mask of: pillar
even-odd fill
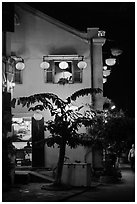
[[[32,116],[32,167],[39,168],[44,167],[44,118],[43,118],[40,120],[35,120]]]
[[[102,51],[102,46],[103,46],[105,42],[105,38],[96,37],[98,38],[93,38],[91,43],[92,49],[92,59],[91,57],[92,63],[92,67],[91,65],[92,73],[92,88],[100,88],[102,91],[102,93],[94,95],[93,100],[93,105],[94,109],[101,110],[103,109],[103,68]]]

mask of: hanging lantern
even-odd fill
[[[17,70],[23,70],[25,68],[25,64],[22,62],[17,62],[16,67]]]
[[[83,61],[79,61],[81,62],[78,62],[77,67],[78,65],[79,69],[85,69],[87,67],[87,63]]]
[[[68,63],[65,61],[63,61],[59,63],[59,67],[62,69],[64,69],[68,68]]]
[[[107,81],[107,79],[105,78],[103,78],[103,83],[106,83]]]
[[[38,121],[42,119],[43,116],[41,116],[43,115],[37,112],[36,113],[35,112],[33,116],[34,118],[34,119]]]
[[[103,66],[103,70],[107,70],[107,66]]]
[[[112,55],[117,57],[117,56],[121,55],[123,51],[117,48],[113,48],[112,47],[111,52]]]
[[[104,70],[103,72],[103,76],[107,77],[108,76],[110,75],[110,70]]]
[[[45,61],[41,63],[40,66],[42,69],[48,69],[50,66],[51,65],[47,62]]]
[[[109,66],[111,66],[115,65],[116,61],[116,59],[114,58],[109,58],[105,60],[105,63]]]

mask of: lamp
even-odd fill
[[[106,83],[107,81],[107,79],[105,78],[103,78],[103,83]]]
[[[48,69],[50,66],[51,65],[47,62],[45,61],[41,63],[40,66],[42,69]]]
[[[111,105],[111,110],[115,109],[116,107],[114,104],[112,107]]]
[[[68,68],[68,63],[65,61],[63,61],[59,63],[59,67],[62,69],[64,69]]]
[[[20,57],[15,56],[11,56],[8,58],[8,62],[11,66],[15,65],[16,69],[19,70],[23,70],[25,67],[24,60]]]
[[[108,76],[110,75],[110,70],[104,70],[103,72],[103,76],[107,77]]]
[[[36,114],[35,112],[33,116],[36,121],[37,121],[41,120],[43,116],[41,116],[43,115],[38,112],[36,112]]]
[[[111,52],[112,55],[117,57],[117,56],[121,55],[123,51],[117,48],[113,48],[112,47]]]
[[[107,66],[103,66],[103,70],[107,70]]]
[[[85,69],[87,67],[87,63],[83,61],[79,61],[81,62],[78,62],[77,67],[78,65],[79,69]]]
[[[22,62],[17,62],[16,65],[16,69],[19,70],[23,70],[25,68],[25,64]]]
[[[105,63],[109,66],[111,66],[115,65],[116,61],[116,59],[112,57],[111,57],[107,59],[106,58]]]

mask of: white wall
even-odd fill
[[[11,52],[14,52],[17,56],[21,56],[24,60],[25,64],[25,68],[23,71],[23,84],[15,85],[13,97],[28,96],[33,94],[40,93],[51,92],[56,94],[63,99],[65,99],[77,90],[84,88],[91,87],[91,68],[89,56],[90,56],[89,48],[89,44],[78,37],[50,23],[44,19],[29,12],[25,10],[18,6],[16,6],[15,9],[20,19],[20,25],[15,27],[15,32],[11,34]],[[40,64],[44,55],[48,55],[51,54],[76,54],[84,56],[88,66],[83,72],[83,83],[61,85],[57,84],[52,84],[44,83],[44,74],[40,67]],[[54,149],[46,147],[45,150],[45,162],[47,166],[53,166],[57,160],[57,148]],[[85,149],[83,147],[79,147],[75,150],[67,149],[66,155],[70,157],[72,162],[76,160],[83,161]],[[28,117],[33,115],[32,111],[29,114],[26,108],[21,108],[21,106],[18,106],[14,109],[12,109],[13,115],[17,115],[24,116],[26,113]],[[73,105],[79,105],[91,102],[91,97],[85,97],[84,99],[80,98],[77,103],[73,103]],[[46,122],[49,118],[49,113],[46,112],[43,114]]]
[[[69,160],[66,160],[66,163],[75,163],[75,161],[81,161],[79,162],[84,163],[85,161],[85,156],[88,151],[89,153],[87,156],[86,161],[88,163],[92,163],[92,151],[89,151],[90,149],[83,146],[78,146],[77,148],[73,149],[72,149],[68,146],[66,146],[66,152],[65,156],[69,158]],[[57,145],[56,144],[53,149],[53,147],[48,147],[46,144],[45,147],[45,167],[49,168],[53,168],[52,169],[56,167],[57,165],[59,153],[59,149]]]

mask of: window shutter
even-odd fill
[[[23,83],[22,80],[22,71],[21,70],[17,70],[15,67],[15,70],[13,82],[17,84],[22,84]]]
[[[46,70],[44,70],[44,75],[45,83],[53,83],[54,82],[54,78],[53,73],[54,75],[53,61],[48,62],[50,63],[50,67]]]
[[[76,83],[81,83],[82,81],[82,70],[78,68],[77,63],[78,65],[78,61],[73,61],[73,82]]]

